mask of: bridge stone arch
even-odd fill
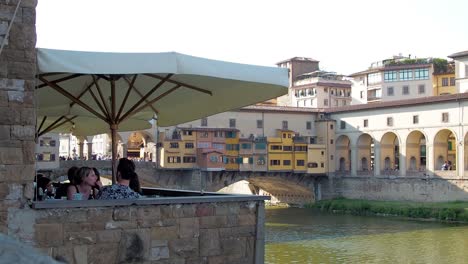
[[[293,204],[303,204],[313,202],[321,195],[319,193],[320,185],[317,179],[322,176],[312,176],[309,174],[302,174],[287,172],[238,172],[221,171],[217,172],[205,172],[207,175],[206,190],[216,192],[226,187],[241,181],[247,181],[251,187],[252,193],[258,194],[271,195],[273,200],[276,200],[282,203]]]

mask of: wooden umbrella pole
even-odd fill
[[[111,133],[112,151],[112,174],[112,184],[115,184],[116,182],[116,150],[117,152],[116,145],[116,138],[117,128],[117,124],[112,124],[110,125]]]

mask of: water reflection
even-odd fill
[[[266,263],[410,263],[468,263],[468,225],[461,225],[430,222],[412,221],[390,218],[324,214],[310,209],[289,208],[285,209],[267,209],[266,240]]]

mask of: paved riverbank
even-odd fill
[[[410,202],[388,201],[356,200],[352,199],[335,199],[331,200],[323,200],[306,206],[312,208],[317,208],[323,211],[345,213],[356,215],[374,215],[397,216],[442,221],[451,221],[468,223],[468,202],[450,202],[430,203]]]

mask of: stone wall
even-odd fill
[[[0,0],[0,46],[6,38],[7,40],[0,55],[0,232],[6,233],[8,208],[23,208],[27,198],[32,198],[32,188],[34,173],[35,151],[35,134],[36,112],[34,98],[36,56],[35,51],[36,36],[35,29],[35,7],[38,1],[30,0],[23,0],[17,10],[18,0]],[[9,32],[9,38],[5,37]],[[16,17],[14,15],[16,9]]]
[[[342,197],[353,199],[384,200],[411,201],[428,202],[461,201],[468,201],[468,180],[464,179],[455,179],[451,180],[436,178],[406,178],[402,177],[388,178],[362,177],[345,177],[343,178],[336,178],[322,181],[322,199],[328,199]]]
[[[263,201],[245,201],[243,202],[231,202],[160,204],[129,206],[93,207],[81,208],[29,209],[11,210],[9,233],[54,257],[72,263],[230,263],[263,263]],[[257,222],[260,215],[261,222],[258,227]]]

